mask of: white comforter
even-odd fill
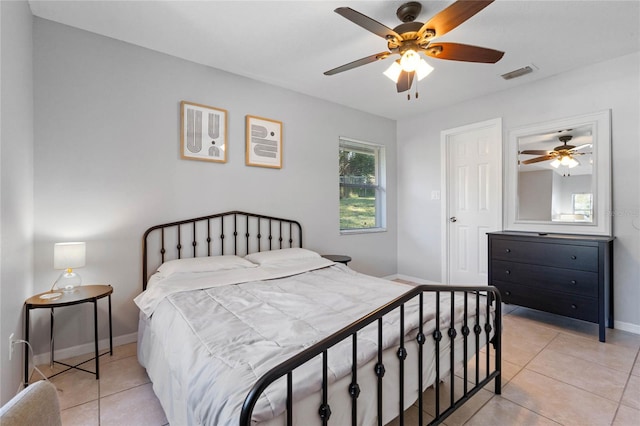
[[[186,397],[190,423],[213,425],[237,424],[241,407],[247,394],[257,379],[276,365],[407,291],[408,286],[356,273],[341,264],[288,276],[291,272],[265,270],[264,266],[244,271],[250,277],[287,275],[283,278],[249,281],[233,285],[228,271],[221,271],[223,285],[204,284],[212,277],[198,276],[171,277],[158,281],[135,301],[147,315],[152,315],[151,326],[156,331],[170,333],[163,357],[169,361],[172,375]],[[254,411],[254,420],[263,421],[279,415],[285,408],[285,382],[281,380],[265,390]],[[319,390],[321,384],[321,359],[317,358],[293,373],[295,401]],[[351,340],[331,348],[328,355],[329,383],[348,374],[351,368]],[[377,327],[375,323],[358,334],[358,365],[364,364],[377,355]],[[390,347],[399,341],[399,313],[385,316],[384,347]],[[418,302],[406,305],[405,332],[414,337],[418,326]],[[425,313],[426,333],[434,328],[434,297],[425,297]],[[442,311],[441,323],[449,325],[448,307]],[[197,347],[184,347],[185,341],[195,341]],[[456,316],[462,317],[462,309],[458,309]],[[442,295],[442,302],[448,301],[448,296]]]

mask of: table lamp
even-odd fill
[[[54,246],[54,269],[64,270],[54,283],[51,290],[61,290],[65,292],[74,292],[82,283],[81,277],[77,273],[73,271],[73,268],[85,267],[86,247],[85,242],[68,242],[66,243],[56,243]]]

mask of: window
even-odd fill
[[[340,230],[344,233],[355,232],[380,231],[385,229],[385,201],[384,150],[383,146],[341,138],[339,144],[339,175],[340,197]]]
[[[573,213],[575,217],[579,217],[575,215],[581,215],[580,220],[588,221],[592,221],[593,208],[592,199],[592,193],[572,193],[572,199]]]

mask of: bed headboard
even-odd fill
[[[174,259],[232,254],[242,256],[251,253],[285,248],[302,247],[302,227],[298,221],[238,211],[233,211],[152,226],[145,231],[143,238],[143,259],[142,263],[143,289],[145,290],[149,278],[163,262]]]

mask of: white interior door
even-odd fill
[[[443,282],[454,284],[487,284],[488,261],[487,232],[502,230],[502,123],[500,118],[449,130],[442,131],[443,173],[443,243]]]

